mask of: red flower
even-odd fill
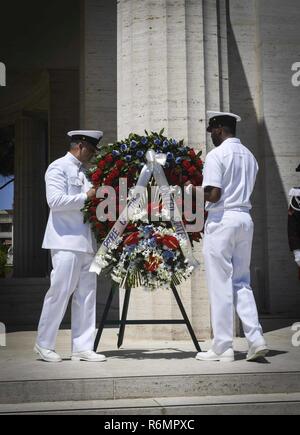
[[[115,168],[111,171],[110,176],[110,178],[115,179],[113,178],[117,178],[120,174],[119,170],[116,168]]]
[[[112,154],[108,154],[105,158],[105,162],[108,163],[112,163],[114,160]]]
[[[124,245],[128,246],[138,244],[139,240],[139,232],[134,232],[127,237],[124,242]]]
[[[198,169],[194,166],[191,166],[188,170],[189,175],[192,176],[197,170]]]
[[[111,186],[113,181],[113,179],[110,175],[104,180],[104,184],[108,186]]]
[[[95,214],[97,209],[95,208],[97,207],[92,207],[89,209],[92,214]]]
[[[163,245],[164,245],[168,248],[172,250],[176,250],[179,249],[180,245],[178,239],[173,236],[166,235],[168,236],[164,236],[162,241]]]
[[[159,258],[152,256],[150,256],[148,262],[145,262],[145,269],[150,272],[156,272],[159,267],[161,260]]]
[[[202,185],[203,181],[203,175],[201,173],[197,173],[196,175],[195,173],[195,185],[200,186]]]
[[[194,150],[192,148],[188,153],[188,154],[193,160],[196,156],[196,154]]]
[[[182,166],[185,167],[183,168],[187,170],[192,166],[190,162],[186,160],[185,160],[182,162]]]
[[[93,182],[95,183],[99,182],[100,179],[102,175],[102,171],[99,169],[97,169],[92,176],[92,178],[91,176]]]
[[[182,179],[182,183],[185,184],[189,179],[189,177],[185,176],[183,176]]]
[[[120,170],[125,166],[125,162],[122,160],[118,160],[116,163],[116,167]]]
[[[203,165],[203,161],[200,159],[198,160],[197,160],[196,164],[197,168],[202,169]]]
[[[106,165],[106,162],[104,160],[100,160],[102,161],[99,161],[98,166],[99,169],[104,170]]]

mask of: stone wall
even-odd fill
[[[80,103],[81,115],[81,128],[86,129],[91,129],[102,130],[104,133],[103,143],[109,143],[114,142],[117,138],[117,60],[116,56],[117,50],[117,5],[115,1],[99,0],[82,0],[81,5],[81,58],[80,79],[81,99]]]

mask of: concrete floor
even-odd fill
[[[98,364],[92,363],[78,363],[70,361],[70,331],[60,331],[57,343],[57,350],[65,360],[59,364],[50,364],[37,360],[33,350],[35,339],[35,332],[20,332],[7,335],[7,347],[0,349],[0,381],[49,380],[54,379],[123,378],[121,377],[140,376],[183,375],[238,373],[291,373],[300,371],[300,338],[298,339],[299,347],[292,346],[292,338],[295,333],[290,327],[280,330],[267,333],[266,337],[271,351],[266,360],[254,363],[245,362],[245,355],[247,351],[246,341],[242,339],[235,339],[236,360],[233,364],[206,363],[195,360],[196,353],[191,342],[143,341],[131,341],[125,338],[123,348],[117,351],[117,330],[105,330],[99,351],[108,357],[107,362]],[[200,343],[204,351],[210,347],[210,342]]]

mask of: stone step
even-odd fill
[[[65,401],[117,400],[122,399],[146,399],[156,397],[175,397],[179,394],[183,397],[229,396],[238,395],[263,394],[271,394],[296,393],[300,392],[300,371],[295,372],[269,373],[231,373],[209,374],[180,375],[140,376],[105,378],[53,379],[38,380],[0,381],[0,404],[36,403],[40,402]]]
[[[300,415],[300,393],[294,393],[292,394],[266,394],[244,395],[211,396],[201,397],[176,397],[137,399],[122,399],[114,400],[67,402],[27,403],[16,405],[0,405],[0,415],[27,415],[25,414],[44,415],[66,414],[69,415],[108,415],[110,416],[119,415],[230,415],[242,414],[247,415]]]

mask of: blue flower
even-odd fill
[[[143,228],[143,233],[145,238],[149,238],[152,234],[153,230],[153,226],[152,225],[148,225]]]
[[[130,162],[132,160],[132,156],[131,155],[127,155],[125,158],[127,162]]]
[[[137,146],[138,145],[136,141],[133,140],[133,142],[132,140],[130,145],[132,149],[135,149]]]
[[[168,140],[165,140],[163,143],[163,148],[165,149],[169,147],[169,145],[170,145]]]
[[[168,153],[167,154],[167,160],[170,161],[174,159],[174,154],[170,152]]]
[[[142,137],[141,141],[142,145],[147,145],[148,143],[148,139],[146,137]]]
[[[174,146],[178,145],[178,143],[176,139],[172,139],[172,145],[176,145]]]
[[[160,144],[161,146],[161,141],[158,137],[156,140],[155,138],[154,144],[159,146]]]
[[[182,163],[182,158],[180,157],[179,156],[176,160],[176,164],[179,165]]]
[[[148,246],[152,248],[156,248],[157,246],[157,242],[155,238],[154,237],[148,240]]]
[[[137,246],[138,245],[129,245],[131,246],[126,246],[125,249],[126,252],[130,254],[132,254],[132,253],[135,249]]]
[[[163,257],[165,261],[173,260],[175,256],[175,255],[172,251],[168,250],[167,250],[163,252]]]
[[[114,154],[112,155],[117,157],[120,156],[120,152],[116,150],[113,150],[112,154]]]
[[[182,153],[186,154],[189,150],[189,148],[187,147],[180,147],[178,150]]]
[[[149,236],[153,231],[153,226],[151,225],[147,225],[147,226],[143,228],[143,231],[144,235]]]
[[[123,143],[123,145],[122,143],[120,147],[122,152],[124,152],[128,150],[128,146],[127,145]]]
[[[144,152],[140,150],[137,152],[137,156],[138,158],[142,158],[144,156]]]

